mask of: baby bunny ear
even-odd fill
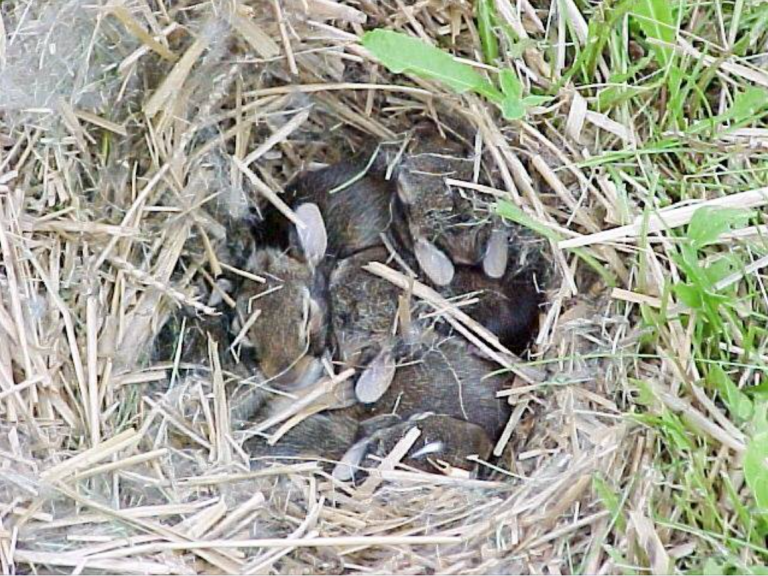
[[[401,202],[406,205],[412,205],[416,199],[414,190],[416,186],[411,180],[411,176],[407,169],[400,169],[397,171],[396,182],[396,187],[397,195]]]
[[[332,476],[337,480],[344,482],[354,480],[356,471],[362,466],[362,462],[367,453],[370,443],[370,439],[363,439],[350,447],[333,469]]]
[[[366,405],[375,402],[384,395],[389,388],[394,378],[396,370],[396,364],[391,352],[389,349],[384,349],[370,362],[368,366],[363,372],[356,383],[355,392],[358,400]]]
[[[295,211],[296,216],[305,224],[304,228],[297,226],[297,231],[300,243],[306,257],[310,264],[315,266],[322,260],[325,255],[327,247],[327,234],[323,218],[319,208],[315,203],[306,203],[299,206]]]
[[[485,255],[483,259],[483,269],[486,275],[491,278],[499,278],[503,277],[507,266],[509,249],[508,244],[508,233],[503,230],[494,230],[491,234],[488,242]]]
[[[438,248],[432,243],[420,237],[417,241],[414,247],[414,254],[421,268],[430,279],[434,283],[439,286],[444,286],[450,284],[453,279],[455,270],[453,264],[446,254]]]

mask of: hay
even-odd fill
[[[478,33],[468,2],[342,2],[334,0],[257,0],[253,2],[109,2],[5,0],[0,6],[0,563],[4,572],[165,574],[228,573],[609,573],[632,569],[663,573],[691,554],[708,536],[669,527],[655,513],[682,521],[675,499],[661,479],[664,457],[654,452],[659,432],[625,415],[640,411],[677,414],[707,438],[721,475],[737,479],[748,438],[708,391],[689,384],[698,378],[689,329],[678,320],[665,324],[659,353],[642,354],[646,327],[636,310],[666,306],[665,280],[681,276],[671,252],[673,230],[689,223],[696,205],[765,206],[767,189],[755,184],[726,197],[699,195],[698,204],[676,203],[648,218],[643,213],[649,185],[637,175],[610,173],[588,156],[636,149],[648,135],[640,119],[602,114],[568,83],[524,122],[505,123],[489,103],[470,93],[457,95],[435,81],[387,73],[356,40],[365,27],[382,26],[403,30],[478,63]],[[290,220],[297,218],[280,197],[284,187],[299,169],[336,162],[372,140],[400,141],[423,116],[459,139],[468,125],[478,154],[474,182],[450,181],[469,194],[512,202],[561,241],[533,242],[556,266],[532,363],[522,364],[454,304],[381,264],[371,270],[415,294],[518,378],[504,394],[514,409],[494,454],[511,451],[511,466],[485,480],[404,470],[394,452],[357,488],[334,479],[316,462],[287,461],[253,471],[241,443],[281,422],[274,441],[351,373],[330,374],[323,387],[268,423],[242,423],[237,420],[236,391],[261,383],[256,373],[231,370],[241,337],[227,350],[215,328],[220,311],[208,301],[212,290],[232,308],[235,302],[215,284],[223,270],[263,282],[232,259],[233,225],[253,206],[275,205]],[[495,2],[499,20],[520,38],[509,58],[528,87],[550,88],[571,60],[567,42],[586,43],[588,23],[575,2],[546,4]],[[765,71],[731,58],[711,58],[680,37],[674,48],[736,81],[767,86]],[[607,288],[570,249],[584,246],[622,285]],[[741,285],[766,265],[765,257],[720,281],[719,289]],[[765,133],[743,129],[724,136],[726,142],[765,141]],[[762,225],[725,235],[733,243],[766,232]],[[638,379],[653,393],[654,402],[635,403]],[[738,341],[726,345],[731,354],[748,354]],[[604,55],[595,66],[609,83]],[[762,553],[747,546],[744,565]],[[612,509],[604,485],[620,502]]]

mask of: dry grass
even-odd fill
[[[748,261],[717,286],[749,298],[728,322],[733,335],[713,343],[702,331],[702,312],[691,312],[668,287],[684,276],[674,252],[693,213],[689,200],[739,207],[766,205],[766,127],[755,121],[721,136],[685,132],[676,151],[664,152],[656,106],[665,94],[664,82],[625,95],[612,109],[597,110],[596,89],[626,82],[614,76],[637,63],[627,56],[630,29],[618,25],[589,73],[569,72],[588,35],[587,23],[609,16],[582,3],[496,2],[497,16],[521,41],[501,44],[528,88],[552,89],[554,99],[521,122],[506,122],[478,95],[452,93],[436,82],[388,73],[362,49],[357,36],[374,25],[398,29],[450,49],[467,60],[482,61],[477,27],[468,2],[294,0],[85,2],[78,0],[6,0],[0,3],[0,559],[3,572],[167,574],[210,573],[658,573],[700,568],[708,558],[744,569],[767,560],[759,518],[748,524],[744,510],[754,506],[740,467],[752,431],[713,388],[700,386],[707,362],[722,363],[741,388],[759,384],[765,367],[765,329],[747,327],[766,318],[761,222],[723,237],[723,251],[741,253]],[[513,450],[513,465],[488,481],[411,472],[385,460],[370,481],[357,488],[335,481],[315,462],[289,462],[253,472],[240,445],[247,434],[230,405],[239,376],[230,372],[231,351],[201,335],[215,310],[206,301],[219,274],[234,267],[227,257],[232,225],[252,203],[279,202],[281,188],[300,169],[337,160],[373,139],[397,140],[422,116],[476,138],[467,143],[482,153],[483,184],[465,183],[466,189],[516,204],[534,226],[551,234],[544,248],[556,269],[531,366],[516,366],[516,383],[506,394],[514,413],[503,439]],[[744,86],[766,86],[765,57],[730,57],[736,38],[752,31],[752,5],[740,1],[738,14],[718,0],[685,17],[676,49],[722,108]],[[572,249],[579,246],[617,286],[608,286]],[[450,315],[475,339],[478,328],[455,310]],[[511,359],[486,338],[484,345],[507,367]],[[766,42],[764,30],[755,24],[757,49]]]

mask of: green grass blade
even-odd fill
[[[556,242],[562,239],[561,235],[555,231],[539,223],[530,217],[517,207],[510,203],[505,201],[500,201],[496,207],[497,213],[503,217],[519,224],[546,238]],[[575,248],[570,250],[575,255],[596,271],[608,286],[613,287],[617,286],[617,278],[608,270],[595,258],[585,250],[581,248]]]
[[[493,64],[499,56],[499,49],[498,40],[493,30],[494,18],[494,7],[491,0],[476,0],[476,12],[477,24],[484,58],[487,63]]]

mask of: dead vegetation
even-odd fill
[[[56,572],[151,574],[224,573],[614,573],[633,569],[665,573],[697,545],[691,534],[656,525],[654,515],[675,505],[658,467],[657,431],[624,416],[634,411],[634,379],[645,378],[671,412],[692,418],[712,441],[725,472],[732,473],[729,453],[742,454],[747,438],[706,395],[681,394],[678,383],[690,369],[684,325],[666,326],[673,345],[657,354],[641,354],[646,329],[635,312],[642,303],[658,310],[668,276],[677,274],[662,233],[658,252],[637,239],[690,222],[691,207],[675,207],[659,219],[642,220],[644,184],[632,175],[621,180],[631,189],[619,191],[610,172],[588,156],[637,146],[646,128],[589,109],[583,97],[569,86],[522,122],[505,122],[480,96],[455,93],[432,81],[388,73],[358,44],[359,33],[376,26],[401,29],[478,62],[478,34],[468,2],[349,2],[314,0],[81,2],[5,0],[0,7],[0,254],[0,559],[4,573]],[[506,199],[524,210],[533,223],[562,237],[538,243],[556,269],[531,364],[510,366],[518,376],[507,394],[514,413],[502,439],[513,451],[512,467],[486,480],[424,474],[398,468],[394,455],[357,488],[335,481],[314,461],[292,461],[253,471],[241,444],[253,431],[234,406],[245,375],[230,371],[233,353],[217,336],[221,327],[208,298],[222,272],[241,274],[232,227],[252,205],[273,201],[298,170],[336,161],[374,140],[400,140],[422,118],[429,118],[479,154],[475,182],[459,184],[491,200]],[[509,59],[529,86],[546,87],[564,71],[565,42],[546,52],[541,43],[558,15],[543,3],[497,2],[498,17],[524,41]],[[568,249],[585,246],[619,287],[612,289]],[[725,200],[740,207],[766,204],[763,189]],[[586,23],[575,3],[564,2],[577,36],[586,35]]]

